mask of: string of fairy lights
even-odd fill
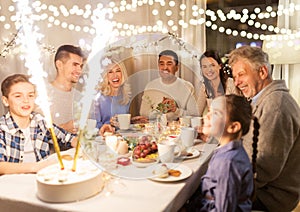
[[[75,4],[68,8],[66,5],[62,4],[58,6],[51,4],[48,5],[38,0],[32,2],[31,6],[33,11],[32,19],[37,22],[44,22],[48,28],[58,27],[68,30],[77,32],[86,33],[90,36],[95,36],[96,30],[90,22],[96,13],[104,7],[108,8],[108,17],[111,21],[115,38],[126,37],[146,33],[155,33],[172,34],[174,40],[174,34],[179,33],[179,30],[204,24],[212,30],[216,30],[229,36],[240,36],[249,39],[261,40],[272,39],[272,37],[266,34],[276,33],[287,35],[283,39],[289,39],[300,36],[299,30],[293,30],[265,24],[262,20],[277,17],[284,15],[291,16],[300,10],[300,5],[290,4],[286,7],[279,5],[275,7],[268,6],[264,9],[257,7],[251,11],[245,8],[239,11],[233,9],[227,12],[220,10],[214,11],[210,9],[205,10],[198,5],[192,5],[180,4],[174,0],[132,0],[130,1],[122,0],[118,2],[110,1],[105,6],[102,2],[92,4],[88,3],[80,6]],[[16,13],[16,0],[11,0],[10,4],[5,8],[0,5],[0,24],[3,23],[4,29],[9,30],[16,28],[16,32],[4,41],[2,50],[0,48],[0,56],[5,57],[18,43],[18,35],[20,26],[16,26],[18,16]],[[113,20],[117,14],[136,11],[145,5],[150,8],[151,14],[156,20],[153,25],[138,25],[126,23],[124,18],[124,22]],[[232,29],[224,26],[228,20],[234,20],[247,25],[267,32],[262,34],[248,32],[245,30]],[[42,49],[52,54],[56,50],[50,45],[42,44]],[[2,15],[1,10],[9,10],[10,17]],[[72,22],[74,16],[79,17],[82,21],[79,23]],[[92,47],[82,41],[89,51]],[[186,13],[191,14],[189,20],[186,20]],[[171,18],[176,14],[178,21]],[[163,21],[163,17],[169,17],[167,21]]]

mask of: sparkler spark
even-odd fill
[[[82,109],[81,107],[81,114],[79,124],[79,138],[75,153],[73,166],[72,170],[75,171],[76,169],[76,163],[78,155],[80,143],[82,136],[82,132],[86,124],[88,117],[93,98],[94,98],[96,91],[95,89],[98,81],[101,76],[102,71],[100,64],[100,60],[102,56],[104,50],[109,40],[112,36],[112,23],[108,20],[106,18],[110,11],[105,8],[101,9],[97,9],[93,11],[93,15],[92,19],[93,23],[93,26],[96,30],[96,35],[94,39],[93,38],[92,50],[89,56],[87,63],[88,68],[89,72],[83,91],[83,97],[81,100]]]
[[[53,125],[50,111],[44,79],[47,75],[43,70],[42,64],[40,62],[40,51],[38,46],[37,41],[41,39],[42,35],[37,32],[38,28],[33,26],[33,21],[30,17],[32,13],[28,0],[20,0],[16,3],[18,3],[18,7],[19,11],[17,15],[20,21],[20,25],[22,26],[23,34],[21,37],[21,43],[25,48],[25,65],[28,69],[28,74],[31,75],[31,82],[36,85],[36,89],[38,92],[37,103],[43,111],[45,118],[47,126],[50,130],[54,146],[56,152],[60,163],[61,169],[64,169],[57,140],[53,130]]]

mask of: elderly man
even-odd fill
[[[300,158],[300,110],[298,105],[289,92],[283,80],[272,80],[272,73],[270,64],[268,60],[268,56],[262,49],[257,47],[244,46],[232,51],[229,56],[229,63],[231,67],[235,84],[242,92],[245,97],[252,101],[253,115],[257,117],[260,123],[257,160],[256,195],[256,199],[253,203],[253,209],[257,210],[278,211],[291,211],[298,203],[300,196],[300,168],[299,164]],[[249,155],[252,155],[252,146],[253,129],[244,137],[244,145]]]
[[[178,55],[174,51],[166,50],[159,53],[158,64],[160,78],[155,79],[147,84],[145,88],[143,96],[140,111],[141,116],[152,116],[154,110],[159,110],[164,113],[166,113],[169,120],[177,119],[179,117],[183,115],[199,115],[199,113],[194,94],[194,89],[193,85],[189,82],[175,76],[176,72],[179,70],[179,66]]]

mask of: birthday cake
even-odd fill
[[[37,180],[37,197],[46,202],[56,202],[54,203],[79,201],[90,197],[95,195],[101,191],[104,184],[102,178],[102,171],[94,165],[91,161],[82,159],[78,159],[76,165],[76,171],[72,171],[73,160],[63,160],[64,167],[63,171],[58,163],[44,168],[37,173],[36,182]]]

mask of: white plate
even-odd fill
[[[138,162],[134,160],[130,161],[132,162],[132,164],[138,168],[143,168],[151,166],[158,163],[158,160],[156,160],[152,162]]]
[[[161,182],[173,182],[182,180],[187,178],[190,177],[193,172],[190,168],[182,164],[172,163],[166,163],[167,167],[170,169],[179,170],[181,173],[181,175],[177,177],[171,176],[166,177],[168,178],[160,178],[158,177],[150,178],[151,180]],[[163,164],[159,164],[156,166],[160,166]],[[153,168],[154,171],[155,167],[155,165]]]
[[[140,125],[136,124],[130,124],[130,127],[127,129],[121,129],[117,130],[121,133],[123,133],[136,132],[143,131],[144,129],[140,127],[137,127]]]
[[[130,130],[131,129],[135,131],[143,131],[145,128],[145,124],[131,124],[130,126]]]
[[[194,145],[199,144],[203,142],[201,139],[194,139]]]
[[[200,151],[198,151],[198,150],[193,148],[192,150],[187,153],[192,153],[192,155],[188,156],[181,156],[178,158],[183,159],[190,159],[195,158],[200,156]]]

